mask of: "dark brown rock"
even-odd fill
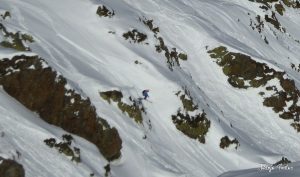
[[[0,176],[3,177],[25,177],[25,172],[23,166],[16,162],[16,161],[8,159],[3,159],[5,158],[0,157]]]
[[[66,89],[65,86],[67,82],[62,76],[58,76],[56,72],[49,67],[43,67],[42,62],[45,62],[36,56],[31,57],[22,55],[23,56],[16,56],[11,59],[4,59],[0,60],[0,83],[6,92],[16,99],[29,109],[39,114],[42,119],[49,123],[60,127],[69,132],[82,137],[95,144],[106,159],[111,160],[119,157],[122,142],[116,129],[110,127],[106,121],[98,116],[97,116],[95,107],[92,106],[90,100],[88,99],[81,98],[81,96],[73,90]]]

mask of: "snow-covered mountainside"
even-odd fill
[[[194,177],[239,176],[243,177],[270,176],[300,176],[299,166],[300,156],[300,82],[299,78],[300,64],[299,54],[300,48],[300,2],[296,0],[104,0],[0,0],[0,7],[0,172],[0,176],[10,175],[32,177],[174,177]],[[145,88],[149,90],[149,98],[144,101],[142,93]],[[278,168],[276,170],[260,169],[262,166]],[[289,169],[278,170],[281,166]]]
[[[259,167],[254,169],[235,171],[237,172],[228,172],[218,177],[281,177],[285,176],[292,177],[299,177],[299,162],[296,163],[292,163],[292,164],[288,166],[282,165],[284,166],[279,166],[275,167],[262,165]]]

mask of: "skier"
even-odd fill
[[[149,97],[148,92],[149,92],[148,88],[147,90],[143,90],[142,92],[142,96],[143,95],[145,100]]]

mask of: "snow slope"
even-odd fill
[[[271,45],[266,44],[257,33],[249,27],[250,20],[248,13],[254,18],[256,14],[263,14],[256,4],[247,1],[233,0],[146,0],[142,1],[132,0],[103,0],[54,0],[48,1],[26,0],[1,0],[0,8],[11,11],[12,18],[4,22],[11,30],[19,30],[31,34],[36,41],[29,46],[33,52],[45,59],[53,68],[66,77],[73,87],[90,98],[100,116],[117,128],[123,141],[122,158],[112,164],[112,176],[133,177],[215,177],[226,171],[257,167],[262,163],[274,163],[284,156],[293,161],[300,160],[300,137],[287,121],[281,119],[269,108],[264,107],[258,89],[239,90],[229,85],[221,69],[207,54],[206,45],[210,49],[223,45],[234,51],[244,53],[281,71],[286,71],[299,87],[298,73],[290,68],[290,62],[299,63],[298,53],[300,45],[286,35],[280,34],[278,41],[270,28],[266,28],[265,33]],[[43,139],[53,136],[59,138],[64,131],[42,122],[36,115],[29,112],[1,90],[1,109],[0,121],[1,128],[7,135],[1,141],[1,154],[11,155],[10,149],[17,149],[23,154],[20,163],[24,165],[27,177],[40,176],[87,176],[92,172],[99,176],[103,175],[106,162],[91,144],[78,139],[84,160],[82,164],[77,165],[62,157],[43,144]],[[187,137],[177,130],[171,119],[171,115],[175,114],[181,103],[175,93],[186,86],[200,108],[204,109],[211,124],[205,145]],[[98,92],[115,89],[121,90],[125,97],[139,97],[144,88],[150,89],[150,102],[144,102],[147,111],[146,120],[151,120],[152,129],[138,125],[115,107],[101,99]],[[188,53],[188,60],[181,63],[181,68],[175,68],[173,72],[168,69],[164,56],[155,51],[153,33],[137,19],[143,16],[154,20],[155,25],[159,26],[161,35],[168,46],[173,47]],[[291,10],[282,18],[289,34],[300,39],[299,11]],[[129,43],[121,35],[134,27],[148,35],[149,45]],[[219,148],[220,138],[226,135],[238,139],[241,145],[238,150],[230,149],[224,150]],[[100,3],[115,10],[116,15],[112,18],[101,18],[95,14]],[[134,64],[135,59],[143,64],[138,65]],[[0,53],[4,53],[6,49],[0,48]],[[147,139],[141,138],[147,133]],[[117,34],[109,34],[112,30]],[[15,130],[16,125],[21,128]],[[44,159],[42,162],[35,159]]]
[[[104,173],[104,169],[98,168],[98,165],[104,165],[106,163],[101,155],[95,147],[82,138],[76,137],[75,142],[75,146],[85,150],[82,157],[83,163],[76,164],[66,157],[61,155],[55,149],[51,149],[44,144],[43,140],[51,137],[62,141],[61,135],[67,134],[59,128],[50,125],[41,120],[38,116],[25,108],[19,103],[9,96],[1,89],[0,94],[1,100],[6,100],[1,103],[0,110],[1,110],[0,129],[1,133],[0,144],[0,156],[5,158],[16,159],[25,169],[26,176],[46,177],[53,176],[87,176],[94,172]]]
[[[220,177],[263,177],[281,177],[285,176],[292,177],[298,177],[300,172],[299,171],[299,162],[290,164],[287,166],[273,167],[269,165],[263,165],[258,168],[255,169],[243,170],[232,172],[228,172],[224,174],[219,176]]]

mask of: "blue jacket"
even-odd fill
[[[149,90],[143,90],[142,94],[144,95],[142,96],[148,97],[148,94]]]

